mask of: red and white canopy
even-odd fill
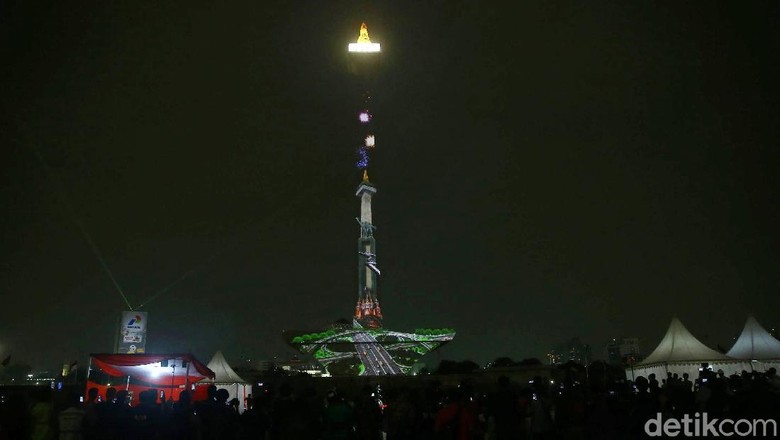
[[[92,368],[98,368],[107,374],[113,376],[131,377],[150,384],[155,384],[163,386],[176,386],[196,382],[205,378],[215,378],[215,373],[191,354],[91,354],[92,361]]]

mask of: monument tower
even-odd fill
[[[356,327],[382,328],[382,314],[378,298],[377,282],[380,274],[376,259],[376,244],[374,236],[375,227],[373,223],[371,205],[373,196],[377,191],[375,186],[369,181],[368,168],[372,151],[375,147],[376,138],[373,128],[373,116],[371,110],[371,90],[379,68],[380,44],[371,42],[366,24],[362,23],[357,41],[348,45],[348,52],[350,60],[350,72],[355,75],[361,98],[356,118],[361,126],[360,145],[357,149],[356,167],[362,171],[362,180],[357,189],[356,195],[361,201],[360,216],[357,220],[360,226],[360,235],[358,241],[358,297],[353,320]]]
[[[371,91],[378,71],[381,49],[379,44],[370,42],[367,25],[362,23],[357,43],[348,44],[349,68],[354,80],[349,84],[360,88],[355,95],[361,97],[356,109],[356,123],[360,127],[356,165],[361,177],[356,193],[360,200],[359,233],[357,254],[358,264],[358,296],[351,327],[340,319],[327,329],[316,331],[285,330],[283,335],[288,344],[321,363],[329,374],[371,376],[409,374],[421,357],[454,339],[455,331],[450,328],[418,328],[412,333],[389,329],[383,325],[383,317],[378,298],[378,280],[381,273],[377,264],[375,230],[372,214],[372,199],[378,189],[369,179],[369,164],[377,140],[373,122]]]

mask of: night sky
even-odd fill
[[[91,239],[134,307],[175,283],[142,309],[150,313],[148,352],[192,352],[206,361],[220,348],[231,361],[291,356],[280,335],[283,329],[321,329],[340,317],[351,317],[357,295],[358,172],[353,152],[360,143],[355,85],[346,68],[346,45],[355,40],[362,20],[383,50],[383,70],[373,93],[377,143],[369,173],[378,190],[374,203],[381,301],[388,328],[455,327],[457,339],[427,361],[471,359],[483,363],[500,356],[542,358],[550,347],[578,335],[602,359],[607,339],[638,336],[646,353],[656,346],[675,314],[703,342],[728,348],[750,312],[766,327],[780,326],[780,181],[780,12],[776,1],[658,4],[654,2],[520,2],[509,10],[471,2],[188,2],[186,7],[154,1],[94,2],[9,2],[0,4],[2,170],[0,232],[0,354],[45,369],[112,349],[118,315],[126,306],[89,244]]]

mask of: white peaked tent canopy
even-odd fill
[[[669,373],[676,373],[680,376],[687,372],[692,380],[698,378],[701,365],[705,363],[714,371],[723,370],[726,375],[738,373],[744,370],[751,371],[750,362],[735,359],[712,349],[702,343],[690,333],[676,316],[672,320],[664,337],[652,353],[646,357],[643,361],[626,371],[627,376],[633,378],[641,375],[647,377],[654,372],[659,383]]]
[[[234,398],[239,399],[239,409],[242,413],[246,408],[246,400],[252,391],[252,385],[239,376],[230,366],[227,362],[222,352],[218,350],[207,365],[215,375],[214,379],[208,379],[200,381],[199,384],[208,385],[214,384],[219,388],[225,388],[229,393],[228,401]]]
[[[215,374],[214,380],[203,381],[206,382],[210,382],[216,384],[231,384],[240,383],[244,384],[249,383],[244,380],[230,367],[221,351],[218,350],[207,365]]]
[[[640,365],[659,363],[663,362],[692,361],[731,360],[728,356],[709,348],[692,335],[679,320],[675,316],[672,321],[663,339],[653,352],[644,359]]]
[[[731,357],[739,359],[758,361],[763,365],[757,365],[758,369],[768,369],[770,366],[780,370],[780,342],[769,334],[756,320],[754,317],[750,316],[747,320],[744,329],[732,348],[727,354]]]

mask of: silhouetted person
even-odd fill
[[[659,390],[660,389],[658,379],[657,381],[656,376],[654,373],[650,373],[648,377],[649,387],[649,392],[653,394],[657,394]]]
[[[637,392],[633,399],[629,413],[629,438],[642,438],[644,435],[644,425],[646,421],[655,416],[657,409],[657,403],[654,396],[649,391],[649,380],[642,376],[637,376],[635,382]]]
[[[230,408],[235,414],[236,416],[240,415],[240,402],[238,398],[234,398],[230,400],[228,404]]]
[[[689,379],[689,375],[686,371],[686,373],[683,373],[682,387],[685,391],[690,392],[692,392],[693,384],[693,382]]]
[[[194,438],[195,432],[195,423],[194,408],[191,401],[191,395],[189,391],[185,390],[180,393],[178,402],[174,404],[170,412],[168,422],[167,431],[169,435],[165,437],[175,440],[188,440]]]
[[[552,414],[553,406],[551,399],[548,395],[548,383],[546,379],[537,376],[534,378],[533,387],[533,396],[530,404],[531,426],[532,439],[550,439],[554,438],[554,422]]]
[[[274,399],[271,413],[272,427],[272,437],[274,440],[283,439],[296,439],[300,428],[297,424],[299,418],[297,414],[296,400],[292,388],[288,383],[284,383],[279,388],[278,396]]]
[[[256,397],[249,400],[249,408],[240,416],[241,431],[240,440],[265,440],[270,439],[270,432],[271,422],[269,414],[269,410],[265,401],[260,397]]]
[[[603,440],[618,439],[616,415],[609,407],[608,398],[608,394],[602,393],[598,393],[594,397],[588,412],[589,416],[586,422],[586,427],[589,438]]]
[[[404,390],[397,397],[392,391],[388,393],[387,397],[390,405],[385,409],[386,419],[386,426],[385,431],[389,440],[410,439],[415,439],[417,434],[416,430],[417,418],[419,410],[413,390]]]
[[[83,427],[85,412],[81,408],[78,395],[74,393],[68,393],[66,400],[66,408],[58,414],[59,440],[83,440]]]
[[[382,415],[381,410],[375,397],[375,393],[371,386],[366,383],[363,387],[355,402],[354,408],[356,424],[356,434],[359,439],[372,440],[379,440],[382,419]]]
[[[230,393],[224,389],[218,389],[215,393],[215,398],[214,405],[212,409],[211,416],[203,420],[203,424],[204,440],[211,440],[234,439],[236,434],[236,428],[237,416],[226,403]]]
[[[112,407],[110,413],[111,420],[107,421],[114,426],[114,438],[120,439],[124,438],[123,433],[126,429],[126,427],[129,423],[130,416],[129,393],[127,390],[119,390],[117,393]],[[109,433],[106,437],[112,438]]]
[[[127,390],[119,390],[116,395],[114,402],[117,405],[122,405],[127,406],[128,404],[127,399],[128,401],[128,396],[129,394]]]
[[[91,418],[85,419],[84,434],[85,440],[104,440],[116,438],[117,434],[116,406],[114,400],[116,399],[117,391],[115,387],[109,387],[106,391],[106,397],[105,401],[99,402],[94,406],[94,410]]]
[[[116,388],[112,387],[108,387],[106,391],[106,402],[104,402],[109,404],[114,403],[114,401],[118,392]]]
[[[160,409],[156,404],[157,396],[155,391],[151,390],[146,390],[139,393],[139,404],[128,411],[129,418],[125,433],[129,439],[145,439],[154,440],[159,438],[160,420],[162,415]]]
[[[321,400],[317,395],[313,387],[306,387],[295,400],[295,407],[296,411],[295,415],[298,419],[297,429],[295,433],[301,437],[306,438],[316,438],[320,433]]]
[[[494,436],[495,440],[513,439],[517,437],[521,430],[521,420],[518,407],[519,401],[519,395],[512,389],[510,380],[505,375],[498,378],[498,391],[490,396],[488,402],[488,416],[494,432]]]
[[[84,407],[92,406],[97,405],[98,401],[99,392],[98,388],[94,387],[90,387],[87,393],[87,397],[84,403]]]
[[[445,439],[470,440],[474,438],[474,434],[477,426],[477,420],[475,412],[467,403],[468,396],[459,388],[453,388],[448,394],[448,398],[449,402],[438,411],[435,418],[434,427],[437,439]]]
[[[216,409],[216,398],[217,386],[212,384],[207,387],[207,396],[205,400],[197,402],[195,405],[195,413],[197,416],[197,423],[196,428],[198,432],[198,435],[204,439],[208,439],[208,432],[206,431],[206,427],[212,424],[211,420],[214,416]]]
[[[345,440],[353,438],[355,427],[354,422],[354,414],[352,409],[344,399],[334,391],[330,391],[326,398],[326,407],[323,414],[323,440]]]
[[[98,410],[99,400],[98,401],[99,391],[97,387],[92,387],[88,390],[86,398],[82,406],[85,414],[84,417],[84,424],[83,435],[86,440],[96,440],[98,425]]]
[[[774,367],[768,369],[766,374],[770,392],[776,394],[780,394],[780,376],[778,376],[777,371]]]
[[[55,421],[53,409],[51,402],[51,392],[47,387],[34,390],[33,395],[34,402],[30,410],[31,421],[30,426],[30,440],[53,440],[55,437],[55,429],[54,427]]]

